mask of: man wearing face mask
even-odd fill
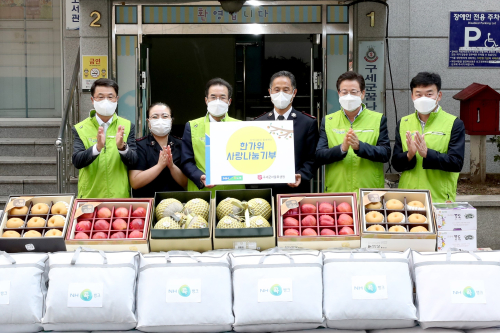
[[[118,97],[118,86],[115,81],[108,79],[97,79],[91,87],[91,97],[94,107],[88,118],[77,124],[72,129],[74,137],[72,161],[74,166],[79,169],[78,192],[78,198],[130,198],[130,188],[127,168],[133,167],[137,161],[135,134],[135,126],[128,120],[118,116],[115,113]]]
[[[455,116],[444,111],[438,104],[442,97],[440,76],[434,73],[422,72],[412,79],[410,86],[415,109],[414,113],[404,117],[398,122],[396,130],[396,140],[393,153],[392,164],[396,170],[402,173],[398,188],[409,189],[427,189],[431,191],[433,202],[440,203],[450,200],[455,202],[458,177],[463,166],[465,146],[465,128],[463,122]]]
[[[380,113],[368,110],[362,102],[365,95],[365,82],[363,76],[350,70],[339,77],[336,84],[342,109],[325,117],[322,122],[320,130],[320,137],[316,152],[317,163],[326,164],[325,183],[325,192],[356,192],[360,188],[384,188],[384,174],[383,165],[390,160],[391,150],[387,127],[387,118]]]
[[[313,177],[317,169],[315,162],[315,149],[318,139],[318,128],[316,118],[304,112],[299,112],[292,107],[293,100],[297,93],[296,84],[296,80],[293,74],[287,71],[281,71],[274,74],[270,80],[269,94],[274,105],[274,110],[263,114],[254,119],[258,121],[283,120],[293,120],[294,138],[295,182],[288,184],[269,184],[261,185],[262,189],[272,187],[273,195],[291,193],[308,193],[311,191],[310,186],[310,181]]]
[[[182,141],[182,151],[181,162],[182,170],[188,178],[187,191],[212,191],[212,196],[215,196],[215,185],[206,185],[205,164],[205,135],[210,133],[209,122],[229,122],[240,121],[227,116],[228,109],[231,102],[232,88],[228,82],[220,78],[213,78],[206,84],[205,95],[205,102],[207,106],[207,114],[203,117],[190,121],[186,123]],[[245,185],[218,185],[216,190],[244,189]]]
[[[178,166],[180,166],[182,140],[170,134],[173,119],[170,107],[162,103],[157,103],[150,106],[147,112],[147,120],[150,134],[137,140],[137,151],[138,159],[137,163],[133,168],[129,170],[129,176],[133,197],[154,197],[156,192],[162,192],[183,191],[187,184],[187,179]]]

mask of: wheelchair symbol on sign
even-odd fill
[[[484,43],[485,47],[493,48],[498,47],[498,46],[494,40],[495,39],[490,38],[491,33],[488,33],[488,37],[485,41]]]

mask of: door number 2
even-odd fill
[[[101,18],[101,16],[100,12],[96,11],[93,11],[90,15],[91,17],[95,17],[93,21],[90,23],[90,27],[101,27],[101,24],[99,22]]]

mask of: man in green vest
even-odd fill
[[[215,78],[207,82],[205,90],[205,100],[207,107],[207,114],[203,117],[190,121],[186,123],[182,141],[181,169],[188,178],[187,191],[212,191],[212,198],[215,194],[215,190],[244,189],[245,185],[230,185],[218,186],[206,184],[205,165],[205,135],[210,133],[209,122],[233,122],[238,120],[232,118],[227,115],[229,106],[231,104],[232,88],[228,82],[220,78]]]
[[[363,76],[350,70],[339,77],[336,85],[339,96],[340,110],[326,116],[322,121],[320,132],[320,138],[317,146],[316,155],[317,164],[326,164],[325,183],[325,192],[357,192],[359,188],[384,188],[384,163],[389,162],[391,151],[387,127],[387,118],[380,113],[369,110],[362,102],[365,95],[365,82]]]
[[[108,79],[97,79],[91,87],[91,98],[94,107],[88,118],[77,124],[72,129],[74,136],[72,163],[79,170],[78,189],[78,198],[130,198],[130,188],[127,168],[134,166],[137,160],[135,136],[135,127],[130,121],[115,114],[118,97],[118,86],[115,81]]]
[[[398,188],[407,189],[427,189],[431,191],[433,203],[442,203],[448,200],[454,201],[456,197],[457,181],[464,162],[465,140],[465,128],[463,122],[455,116],[444,111],[438,104],[442,97],[440,76],[434,73],[422,72],[412,79],[410,85],[415,112],[402,118],[398,123],[396,129],[396,140],[392,160],[392,165],[398,171],[402,173]]]

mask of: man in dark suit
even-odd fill
[[[310,193],[310,181],[313,177],[317,167],[315,163],[315,150],[318,140],[318,127],[316,118],[304,112],[299,112],[292,107],[293,99],[297,93],[295,76],[287,71],[281,71],[274,74],[271,78],[269,92],[275,109],[254,119],[258,121],[281,120],[292,120],[294,124],[295,175],[295,183],[285,184],[268,184],[259,186],[263,188],[272,188],[274,196],[278,194],[295,193]]]

